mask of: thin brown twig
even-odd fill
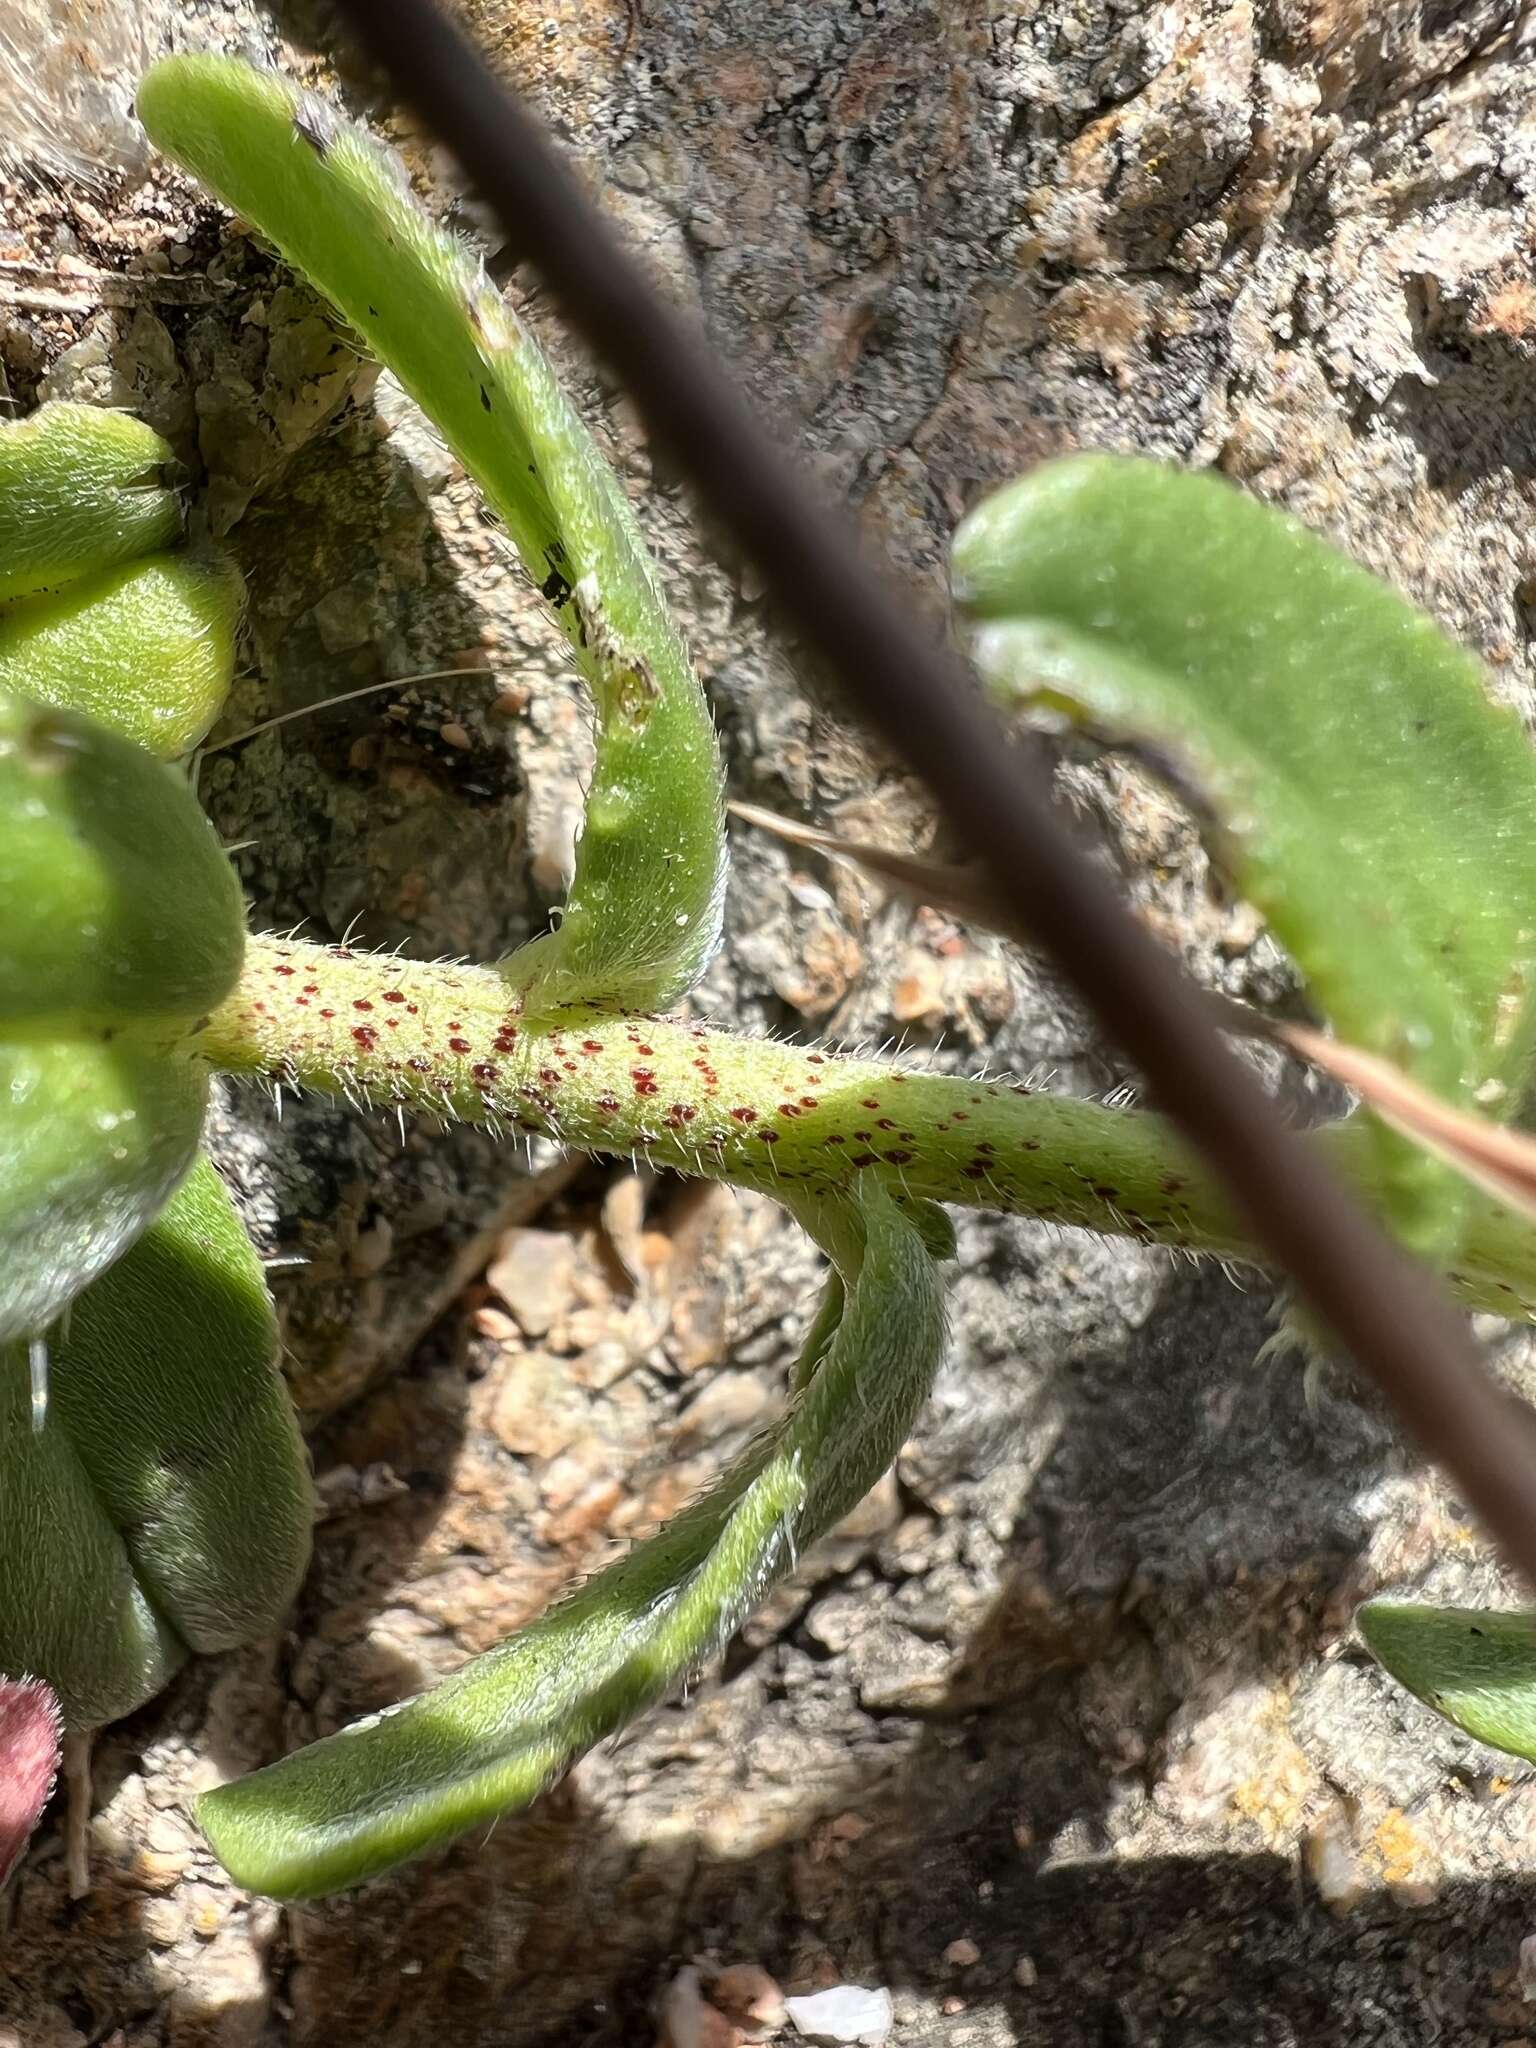
[[[14,259],[0,259],[0,303],[23,310],[79,312],[106,306],[128,308],[145,304],[200,305],[231,296],[233,287],[216,283],[200,272],[172,276],[93,269],[65,271],[55,266]]]
[[[1305,1302],[1381,1385],[1419,1441],[1439,1459],[1527,1578],[1536,1583],[1536,1463],[1530,1430],[1511,1426],[1511,1403],[1486,1374],[1464,1327],[1437,1286],[1399,1250],[1285,1126],[1251,1075],[1224,1047],[1175,963],[1142,931],[1079,849],[1049,799],[1039,760],[1020,757],[959,666],[931,639],[858,551],[846,521],[813,496],[696,331],[660,300],[528,114],[430,0],[342,0],[341,12],[408,102],[452,149],[574,326],[620,377],[654,438],[690,478],[713,517],[759,570],[783,617],[834,672],[864,721],[929,784],[959,835],[987,862],[1018,931],[1051,956],[1144,1076],[1156,1101],[1202,1151],[1260,1242],[1293,1277]]]

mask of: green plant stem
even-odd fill
[[[867,1173],[902,1197],[1000,1210],[1252,1263],[1258,1256],[1207,1176],[1160,1118],[1007,1084],[913,1072],[882,1061],[736,1037],[706,1025],[571,1005],[552,1023],[527,1023],[514,987],[495,969],[410,962],[339,948],[269,938],[251,940],[240,984],[189,1043],[211,1065],[384,1108],[397,1106],[609,1154],[628,1155],[790,1200],[843,1190]],[[1536,1320],[1536,1235],[1480,1194],[1453,1284],[1472,1305]],[[1374,1155],[1352,1123],[1317,1138],[1368,1199],[1376,1196]]]

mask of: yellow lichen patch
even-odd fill
[[[1400,1809],[1393,1807],[1377,1822],[1363,1851],[1366,1863],[1379,1872],[1384,1883],[1391,1886],[1428,1883],[1439,1876],[1439,1860],[1429,1843],[1415,1830]]]
[[[1256,1826],[1266,1847],[1279,1849],[1294,1844],[1321,1781],[1306,1755],[1289,1735],[1281,1731],[1259,1770],[1237,1784],[1230,1798],[1231,1812]]]

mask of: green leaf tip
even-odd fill
[[[1391,1676],[1462,1731],[1496,1749],[1536,1762],[1536,1613],[1433,1606],[1373,1600],[1360,1610],[1356,1620],[1368,1648]]]
[[[161,468],[173,458],[171,449],[151,428],[129,415],[91,406],[54,401],[21,420],[0,425],[0,602],[55,591],[79,579],[166,546],[179,535],[180,513],[174,493],[162,483]]]
[[[1184,474],[1149,460],[1092,454],[1045,466],[984,502],[962,524],[953,547],[954,588],[972,623],[977,662],[999,696],[1035,699],[1171,758],[1215,815],[1216,836],[1241,885],[1291,951],[1339,1036],[1393,1061],[1445,1100],[1509,1116],[1531,1051],[1536,922],[1528,910],[1536,887],[1536,761],[1514,715],[1490,702],[1479,665],[1388,587],[1300,525],[1213,476]],[[1390,1216],[1415,1247],[1444,1256],[1458,1246],[1467,1197],[1451,1171],[1377,1125]]]
[[[244,588],[237,570],[226,558],[182,553],[149,557],[75,581],[57,593],[29,598],[0,611],[0,690],[16,691],[46,705],[85,713],[164,760],[190,753],[219,716],[230,689]]]
[[[103,1044],[85,1038],[9,1043],[0,1037],[0,1098],[6,1102],[5,1144],[0,1156],[0,1345],[42,1332],[96,1276],[104,1272],[154,1219],[189,1167],[199,1142],[207,1099],[207,1076],[188,1061],[123,1041]]]
[[[135,104],[149,136],[257,228],[331,301],[434,422],[480,485],[558,621],[597,710],[596,758],[573,876],[559,927],[506,962],[506,974],[532,1014],[587,1000],[610,1008],[665,1009],[694,984],[719,940],[726,868],[718,756],[709,712],[621,486],[564,397],[538,345],[459,246],[421,212],[398,165],[329,108],[275,76],[218,56],[167,57],[143,79]]]
[[[241,891],[216,836],[183,777],[94,720],[0,691],[0,1007],[0,1041],[17,1034],[71,1036],[193,1018],[217,1004],[234,985],[243,955],[245,921]]]
[[[818,1232],[838,1253],[830,1310],[818,1318],[785,1420],[749,1451],[714,1490],[516,1636],[426,1694],[336,1734],[267,1769],[203,1796],[197,1814],[216,1852],[239,1884],[284,1898],[317,1896],[359,1883],[468,1829],[525,1806],[581,1752],[618,1727],[718,1649],[771,1582],[793,1568],[802,1550],[850,1510],[893,1460],[926,1396],[942,1355],[944,1322],[937,1271],[920,1235],[885,1191],[872,1187],[840,1203],[817,1204]]]

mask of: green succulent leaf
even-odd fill
[[[0,693],[0,1092],[7,1106],[0,1132],[0,1343],[40,1330],[138,1235],[185,1172],[198,1144],[207,1086],[204,1072],[175,1047],[188,1028],[233,987],[244,952],[244,910],[234,873],[184,780],[138,747],[84,718]]]
[[[164,1688],[187,1654],[168,1621],[156,1611],[136,1577],[119,1535],[63,1430],[53,1420],[33,1434],[25,1362],[18,1349],[0,1353],[0,1667],[45,1675],[59,1697],[67,1726],[94,1727],[130,1712]]]
[[[1155,751],[1214,816],[1214,833],[1241,886],[1292,952],[1340,1037],[1393,1061],[1445,1101],[1509,1115],[1530,1059],[1536,938],[1536,761],[1514,715],[1490,702],[1478,663],[1387,587],[1289,518],[1217,480],[1130,458],[1085,455],[1044,467],[983,502],[954,540],[955,590],[973,625],[976,659],[994,691],[1009,700],[1028,698]],[[1414,1247],[1443,1255],[1457,1248],[1469,1197],[1454,1173],[1381,1125],[1374,1126],[1390,1217]]]
[[[143,79],[135,105],[152,139],[266,235],[328,297],[428,414],[478,481],[559,620],[598,711],[597,754],[573,879],[559,928],[508,962],[507,975],[533,1013],[583,999],[610,1007],[665,1008],[697,980],[719,937],[725,870],[718,759],[707,707],[620,485],[565,399],[538,345],[466,256],[415,204],[398,166],[327,107],[277,78],[230,59],[188,56],[165,59]]]
[[[0,690],[22,694],[43,704],[87,714],[165,761],[187,754],[204,736],[223,708],[234,669],[234,643],[243,597],[239,573],[226,558],[178,553],[147,558],[80,579],[56,593],[26,599],[0,613]]]
[[[241,1884],[281,1897],[315,1896],[356,1884],[471,1827],[526,1804],[579,1753],[616,1728],[718,1649],[767,1586],[793,1567],[801,1551],[852,1508],[897,1454],[938,1368],[945,1334],[937,1271],[922,1235],[886,1193],[870,1186],[841,1202],[818,1206],[816,1221],[841,1260],[831,1302],[814,1329],[792,1404],[782,1424],[747,1453],[715,1490],[515,1637],[429,1692],[201,1799],[198,1816],[222,1861]]]
[[[41,707],[25,697],[0,696],[0,1039],[73,1034],[190,1019],[213,1007],[234,985],[244,951],[244,914],[239,886],[221,846],[183,778],[130,741],[75,713]]]
[[[51,402],[21,421],[0,425],[0,602],[51,590],[167,545],[179,534],[180,518],[176,497],[161,481],[161,466],[172,459],[172,451],[151,428],[129,415],[81,404]]]
[[[0,1137],[0,1345],[44,1330],[88,1283],[110,1266],[156,1215],[188,1169],[197,1149],[206,1106],[207,1075],[189,1061],[121,1040],[105,1043],[86,1038],[9,1042],[0,1036],[0,1099],[5,1105]]]
[[[50,1397],[42,1430],[33,1429],[24,1347],[0,1348],[0,1669],[40,1674],[56,1689],[69,1727],[90,1727],[130,1712],[162,1688],[188,1651],[221,1650],[275,1631],[291,1603],[307,1563],[313,1512],[307,1458],[276,1362],[277,1331],[261,1268],[226,1190],[203,1158],[126,1255],[74,1301],[67,1326],[50,1338]]]
[[[1375,1601],[1359,1610],[1358,1627],[1372,1653],[1394,1679],[1467,1734],[1496,1748],[1536,1762],[1536,1614]]]

